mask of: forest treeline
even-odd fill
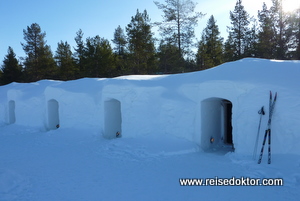
[[[84,32],[80,29],[73,35],[77,45],[72,49],[68,41],[60,41],[54,53],[46,43],[46,34],[36,22],[32,24],[23,30],[24,40],[21,44],[26,56],[18,60],[12,48],[8,46],[8,52],[3,61],[0,72],[0,84],[4,85],[13,82],[31,82],[43,79],[71,80],[86,77],[112,77],[131,74],[163,74],[188,72],[207,69],[221,64],[225,62],[238,60],[247,57],[288,60],[300,60],[300,8],[288,13],[283,12],[281,0],[273,0],[270,9],[264,2],[257,16],[249,16],[243,5],[242,0],[238,0],[229,15],[231,22],[227,29],[229,37],[225,40],[221,36],[216,20],[212,14],[209,19],[206,26],[196,44],[194,29],[199,19],[205,15],[199,12],[195,12],[196,3],[191,0],[167,0],[163,3],[154,1],[158,9],[162,10],[164,14],[161,22],[151,22],[146,9],[141,13],[138,9],[124,30],[120,25],[115,29],[113,41],[98,36],[84,38]],[[153,26],[157,26],[161,36],[160,40],[154,37]]]

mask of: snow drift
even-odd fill
[[[298,124],[300,120],[300,87],[299,83],[300,67],[300,61],[277,61],[258,59],[244,59],[239,61],[227,63],[205,71],[173,75],[141,76],[124,76],[111,79],[83,79],[65,82],[45,80],[34,83],[25,84],[15,83],[0,87],[0,120],[2,124],[15,124],[24,126],[37,127],[43,130],[52,130],[64,128],[70,128],[91,129],[106,138],[116,138],[116,132],[120,132],[123,138],[132,138],[142,136],[162,137],[171,135],[195,142],[204,150],[215,149],[234,149],[236,153],[245,154],[252,154],[255,142],[259,119],[258,110],[264,105],[267,115],[263,116],[259,142],[262,143],[262,134],[267,125],[268,117],[269,91],[278,92],[278,97],[273,116],[272,127],[272,153],[300,154],[300,128]]]

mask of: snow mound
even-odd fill
[[[272,123],[272,152],[279,154],[300,154],[300,130],[298,126],[300,109],[300,87],[299,83],[300,61],[279,61],[248,58],[237,61],[226,63],[208,70],[197,72],[172,75],[140,75],[126,76],[110,79],[87,78],[66,82],[46,80],[27,84],[14,83],[0,87],[0,125],[14,124],[27,127],[34,127],[41,131],[57,131],[57,129],[65,129],[74,128],[90,130],[107,139],[116,139],[116,133],[121,133],[122,138],[131,138],[149,136],[161,139],[171,136],[188,140],[197,144],[205,151],[229,148],[240,154],[252,155],[255,144],[259,118],[257,111],[264,105],[267,115],[263,116],[258,148],[261,144],[268,120],[269,96],[269,91],[278,92],[278,97],[275,107]]]

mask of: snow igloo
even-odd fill
[[[195,142],[204,150],[217,150],[234,151],[241,154],[252,154],[255,143],[259,117],[257,111],[265,105],[267,115],[262,118],[259,142],[262,142],[263,134],[268,121],[269,91],[278,92],[278,96],[272,120],[272,153],[300,154],[300,146],[295,146],[294,141],[299,141],[299,130],[298,126],[300,109],[299,99],[300,95],[299,81],[300,61],[276,61],[260,59],[243,59],[238,61],[226,63],[211,69],[197,72],[172,75],[143,75],[125,76],[109,79],[87,78],[65,82],[45,80],[26,84],[14,83],[0,87],[0,91],[3,95],[0,99],[0,120],[2,124],[13,124],[45,128],[54,132],[58,128],[79,128],[93,131],[107,139],[114,139],[118,133],[124,138],[128,138],[144,136],[153,136],[157,139],[166,136],[172,136],[189,140]],[[283,142],[293,145],[284,147]]]

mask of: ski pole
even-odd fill
[[[258,112],[259,115],[260,113],[260,118],[259,122],[258,131],[257,133],[255,145],[253,153],[253,160],[257,159],[256,158],[257,152],[258,141],[259,139],[259,135],[261,124],[262,116],[265,115],[264,108],[264,106],[262,106],[262,107]]]

